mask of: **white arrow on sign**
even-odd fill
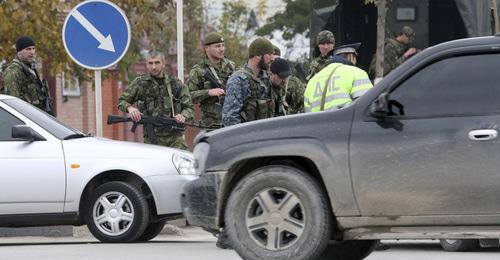
[[[100,32],[95,27],[95,26],[90,23],[79,11],[75,9],[72,14],[73,17],[101,44],[97,47],[100,49],[107,50],[105,51],[115,52],[115,50],[112,39],[111,34],[110,34],[106,37]]]

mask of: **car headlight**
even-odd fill
[[[174,153],[172,157],[172,161],[179,174],[184,175],[192,175],[196,174],[195,170],[194,165],[195,160],[191,157],[180,154]]]

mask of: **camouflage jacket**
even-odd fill
[[[244,69],[239,70],[232,74],[228,80],[226,88],[226,95],[223,107],[223,113],[222,117],[224,126],[228,126],[259,119],[272,117],[273,116],[269,113],[274,105],[269,103],[272,102],[272,93],[270,90],[270,83],[267,71],[261,70],[258,78],[252,75],[252,69],[246,65]]]
[[[285,99],[288,106],[288,114],[296,114],[304,112],[304,100],[305,84],[297,77],[292,75],[289,79],[286,88],[286,97]]]
[[[328,65],[330,57],[328,55],[324,57],[321,57],[321,55],[312,60],[310,64],[309,70],[309,74],[306,78],[306,79],[308,82],[311,78],[325,67]]]
[[[402,55],[407,51],[408,47],[408,46],[399,42],[395,39],[386,39],[384,50],[383,74],[386,75],[395,68],[404,62],[407,59]]]
[[[150,75],[143,75],[134,79],[118,100],[118,107],[121,111],[126,112],[129,106],[134,105],[145,115],[152,116],[159,116],[172,117],[178,114],[182,115],[187,119],[191,119],[193,112],[191,98],[188,90],[177,78],[167,75],[163,78],[157,78]],[[160,129],[154,129],[159,136],[170,134]]]
[[[235,63],[225,58],[221,62],[220,64],[214,64],[207,58],[206,58],[191,69],[188,80],[186,85],[189,89],[193,103],[199,102],[202,114],[202,118],[201,120],[203,125],[222,124],[222,106],[224,101],[224,97],[217,97],[209,96],[208,91],[212,88],[218,88],[205,77],[205,73],[209,73],[225,87],[226,84],[229,77],[236,69]]]
[[[15,96],[45,111],[47,110],[45,106],[49,97],[48,89],[43,84],[36,70],[32,69],[27,65],[22,63],[18,59],[14,59],[3,72],[4,88],[4,94]]]

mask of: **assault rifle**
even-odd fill
[[[221,88],[225,90],[225,86],[220,83],[210,71],[210,70],[206,69],[204,74],[203,77],[210,82],[212,86],[211,88]],[[216,104],[215,102],[214,112],[218,114],[221,114],[222,112],[222,102],[221,97],[219,97],[219,100]]]
[[[176,122],[174,118],[159,116],[141,116],[141,120],[135,123],[131,118],[126,116],[112,115],[108,115],[107,122],[108,125],[111,124],[127,122],[134,122],[130,132],[135,132],[138,125],[143,124],[146,134],[153,144],[157,144],[158,142],[156,134],[153,128],[160,128],[166,131],[184,131],[186,126],[191,127],[195,127],[210,130],[214,130],[222,127],[215,125],[208,126],[204,126],[200,124],[180,123]]]

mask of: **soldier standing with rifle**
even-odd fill
[[[188,89],[176,78],[165,74],[164,71],[166,64],[164,54],[157,51],[150,51],[147,56],[147,67],[149,74],[140,76],[134,79],[119,99],[118,103],[118,107],[121,111],[128,112],[131,119],[135,122],[141,121],[141,115],[156,117],[160,116],[174,118],[177,123],[183,123],[192,117],[192,104]],[[176,128],[168,126],[154,128],[155,136],[148,136],[145,130],[145,143],[152,143],[182,149],[187,149],[182,131]]]
[[[203,44],[206,57],[192,68],[189,74],[189,78],[187,84],[194,104],[199,101],[202,115],[201,124],[207,126],[222,125],[222,110],[225,92],[225,85],[230,75],[234,72],[236,67],[234,62],[225,57],[225,45],[223,37],[217,33],[211,33],[206,36]]]
[[[10,95],[18,97],[27,102],[28,102],[46,112],[53,115],[53,111],[51,105],[51,100],[49,91],[47,81],[41,79],[36,69],[36,52],[35,43],[31,37],[27,36],[22,36],[16,40],[15,46],[17,53],[16,57],[7,67],[3,73],[4,87],[4,93]]]

